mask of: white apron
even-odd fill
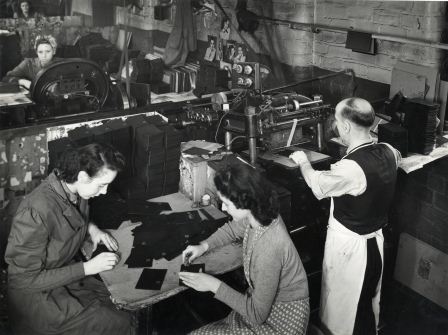
[[[383,245],[384,239],[381,229],[373,233],[365,235],[360,235],[352,231],[345,227],[334,218],[333,213],[334,206],[333,199],[331,199],[331,208],[324,253],[320,310],[320,319],[324,326],[330,331],[332,335],[352,335],[357,311],[357,307],[363,284],[367,260],[367,239],[375,237],[377,242],[383,265],[384,265]],[[382,273],[381,275],[372,304],[375,317],[377,327],[378,326],[379,316],[379,306]]]

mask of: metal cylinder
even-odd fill
[[[317,125],[317,144],[319,151],[322,151],[323,147],[324,134],[323,130],[323,126],[322,122],[318,122]]]
[[[231,151],[231,145],[232,137],[232,133],[228,131],[226,131],[225,134],[225,146],[227,151]]]
[[[245,121],[246,135],[248,139],[249,152],[251,164],[255,164],[257,156],[256,150],[257,130],[257,117],[255,107],[249,105],[245,110],[245,117],[246,117]]]
[[[245,113],[246,119],[245,118],[246,128],[246,133],[248,138],[256,137],[257,133],[257,117],[255,111],[255,107],[251,106],[249,106],[245,109]]]
[[[250,163],[253,165],[255,165],[257,157],[256,144],[256,138],[249,138],[248,144],[249,148]]]

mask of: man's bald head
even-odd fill
[[[375,118],[375,114],[372,106],[367,100],[360,98],[353,97],[345,99],[338,103],[336,107],[336,111],[341,117],[350,121],[356,125],[363,128],[369,128],[373,125]]]

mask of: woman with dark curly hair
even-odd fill
[[[10,319],[14,334],[111,334],[122,335],[131,333],[131,315],[116,309],[105,286],[93,276],[103,271],[111,270],[118,263],[118,256],[114,253],[118,248],[117,240],[88,220],[88,199],[107,193],[108,186],[124,166],[124,158],[118,151],[106,145],[92,144],[65,152],[57,169],[22,201],[14,217],[5,254],[6,261],[9,265],[8,272],[8,294]],[[86,237],[90,237],[94,250],[99,243],[103,244],[112,252],[104,252],[84,262],[77,256]]]
[[[22,18],[26,20],[31,18],[35,18],[40,15],[41,15],[32,8],[30,1],[26,0],[22,0],[24,1],[18,1],[17,11],[14,14],[14,18]]]
[[[183,259],[188,256],[190,262],[211,249],[243,239],[243,261],[245,277],[249,287],[245,293],[240,293],[213,276],[203,273],[180,272],[179,276],[186,285],[198,291],[209,291],[214,293],[214,297],[232,308],[232,312],[224,319],[207,325],[191,333],[196,334],[276,334],[289,335],[306,333],[309,316],[309,298],[307,278],[300,258],[280,215],[277,196],[271,185],[259,172],[247,165],[238,165],[217,173],[214,180],[223,209],[232,216],[233,220],[219,229],[211,236],[197,245],[187,247],[183,252]]]

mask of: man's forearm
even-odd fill
[[[312,175],[315,171],[311,165],[309,161],[308,161],[300,164],[300,168],[303,178],[304,176],[305,181],[310,188],[312,188],[311,177]]]

